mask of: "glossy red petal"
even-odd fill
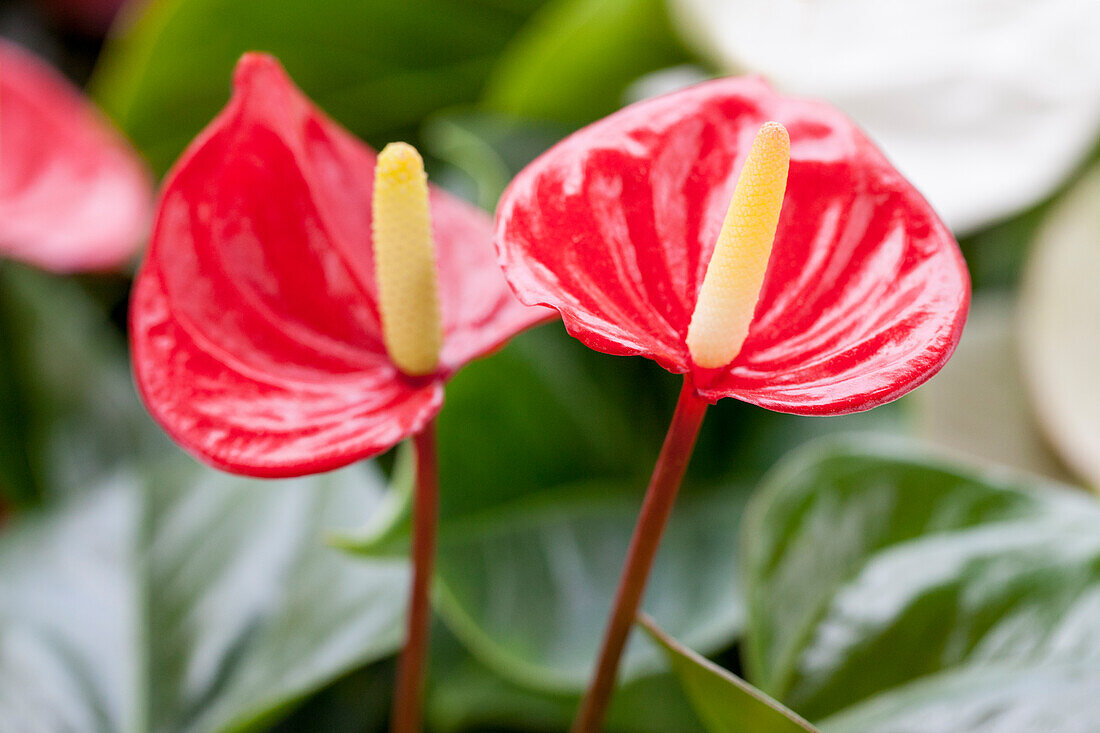
[[[836,414],[867,409],[897,397],[929,378],[948,359],[961,333],[969,301],[969,278],[957,244],[930,207],[847,118],[826,104],[779,95],[759,78],[733,78],[713,81],[626,108],[562,141],[522,171],[505,193],[498,211],[496,240],[506,274],[523,302],[557,307],[571,333],[592,348],[612,354],[648,356],[675,373],[690,373],[700,396],[711,401],[730,396],[779,411],[806,414]],[[772,257],[750,334],[738,358],[724,370],[704,370],[693,364],[684,342],[696,298],[739,172],[757,129],[768,119],[784,123],[791,136],[790,175]]]
[[[148,257],[139,272],[132,307],[133,356],[138,383],[150,411],[176,440],[203,459],[228,470],[262,476],[293,475],[330,469],[383,451],[419,429],[440,409],[443,379],[465,361],[495,347],[543,314],[517,302],[495,263],[489,216],[443,193],[432,191],[431,206],[438,249],[445,337],[440,372],[428,378],[407,379],[391,363],[382,345],[369,232],[375,153],[322,114],[292,83],[277,62],[266,55],[248,54],[237,67],[233,99],[184,154],[163,188]]]
[[[59,272],[111,269],[126,263],[135,253],[145,238],[152,207],[152,185],[144,164],[79,91],[54,70],[11,43],[0,41],[0,255]]]
[[[443,400],[442,381],[433,378],[416,387],[396,377],[387,362],[344,376],[326,375],[322,370],[313,375],[261,372],[204,342],[202,332],[189,328],[171,312],[172,304],[156,271],[146,268],[136,282],[132,303],[133,356],[140,393],[156,419],[177,442],[199,458],[223,470],[261,477],[281,477],[323,472],[381,452],[420,430],[438,412]]]

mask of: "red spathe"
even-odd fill
[[[672,372],[689,374],[699,396],[710,402],[730,396],[777,411],[802,414],[838,414],[865,410],[899,397],[932,376],[948,359],[960,337],[969,303],[969,277],[957,243],[926,202],[845,115],[825,104],[781,95],[759,78],[731,78],[712,81],[631,106],[579,131],[549,150],[520,173],[501,199],[495,238],[508,280],[523,302],[558,308],[570,333],[592,348],[609,354],[647,356]],[[771,119],[786,125],[791,137],[791,157],[788,182],[771,260],[750,332],[740,354],[728,367],[710,371],[694,365],[684,342],[696,299],[740,170],[759,127]]]
[[[152,210],[152,183],[142,161],[82,94],[51,67],[9,42],[0,41],[0,255],[56,272],[106,270],[125,265],[143,244]]]
[[[325,116],[299,91],[272,57],[249,53],[238,63],[231,102],[179,159],[162,190],[148,256],[138,275],[131,307],[133,356],[138,386],[152,414],[178,442],[205,461],[230,471],[260,476],[287,476],[324,471],[382,452],[420,429],[441,409],[444,381],[465,362],[494,350],[517,332],[553,313],[518,303],[495,262],[490,219],[485,213],[439,190],[431,190],[430,206],[437,253],[444,336],[439,371],[425,378],[408,378],[391,363],[384,348],[377,307],[371,245],[371,202],[375,153]]]

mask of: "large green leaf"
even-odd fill
[[[568,728],[581,702],[579,694],[543,692],[520,686],[496,674],[473,659],[445,629],[438,629],[433,635],[431,670],[432,681],[428,691],[426,710],[431,729],[443,733],[471,730],[489,726],[527,730],[562,731]],[[604,728],[609,733],[695,733],[703,729],[674,678],[667,672],[629,681],[620,689],[610,706]]]
[[[694,708],[711,733],[738,733],[749,731],[756,733],[816,733],[816,729],[796,714],[739,678],[677,642],[660,629],[650,617],[642,615],[638,622],[662,648]]]
[[[676,378],[643,359],[613,359],[587,350],[554,323],[518,337],[499,354],[468,366],[448,385],[446,404],[438,419],[441,480],[441,542],[438,564],[437,606],[452,628],[482,662],[514,681],[543,690],[574,693],[586,683],[649,473],[656,457],[675,398]],[[737,637],[743,616],[737,582],[737,530],[746,487],[758,479],[764,468],[792,446],[835,425],[877,425],[891,422],[890,411],[832,421],[776,415],[729,400],[711,410],[650,586],[647,607],[669,631],[707,653],[722,649]],[[641,637],[624,660],[624,680],[664,667],[660,652]],[[372,555],[390,550],[408,525],[372,529],[360,544],[342,537],[342,544]]]
[[[743,564],[748,607],[747,662],[752,682],[814,721],[864,702],[838,730],[894,731],[903,730],[970,731],[1060,730],[1061,713],[1042,699],[1052,679],[1076,680],[1074,689],[1100,674],[1100,506],[1088,495],[998,471],[980,471],[896,448],[832,440],[802,451],[776,469],[751,506],[743,532]],[[970,712],[952,720],[933,696],[956,687],[956,704]],[[1079,695],[1077,714],[1096,720],[1097,702]],[[997,679],[1014,688],[1014,694],[997,694]]]
[[[409,137],[427,114],[447,106],[476,100],[499,52],[541,0],[324,0],[153,0],[119,28],[104,53],[92,84],[95,95],[161,173],[228,98],[231,68],[242,53],[254,49],[274,53],[283,61],[292,77],[321,107],[360,136],[377,145],[396,137]]]
[[[447,187],[490,211],[494,209],[500,196],[515,174],[532,160],[570,132],[570,128],[564,125],[463,108],[449,111],[433,117],[425,124],[422,135],[426,152],[450,164],[435,179],[436,183]],[[450,175],[452,171],[462,176]]]
[[[665,4],[660,0],[553,0],[538,13],[509,46],[497,65],[485,97],[485,104],[490,109],[524,117],[582,124],[614,111],[622,105],[624,89],[643,74],[681,62],[686,56],[670,27]]]
[[[481,661],[513,680],[545,691],[576,692],[586,683],[648,475],[656,456],[675,397],[675,378],[644,359],[612,359],[591,351],[565,334],[560,324],[550,324],[518,337],[497,356],[466,366],[448,385],[445,406],[438,419],[441,511],[436,601],[446,622]],[[684,638],[711,652],[725,646],[738,634],[742,615],[737,589],[736,532],[746,492],[735,482],[700,482],[687,486],[662,550],[648,596],[651,612]],[[659,652],[642,638],[626,657],[625,679],[663,666]]]
[[[468,365],[447,384],[445,405],[438,418],[441,509],[444,522],[505,504],[519,497],[557,489],[562,485],[604,478],[636,478],[643,483],[658,448],[674,397],[672,376],[643,360],[612,359],[592,351],[566,335],[560,323],[551,323],[517,337],[499,355]]]
[[[1092,733],[1100,716],[1100,700],[1096,697],[1100,684],[1100,671],[1095,664],[1041,667],[1001,665],[938,675],[906,686],[895,692],[885,693],[821,722],[824,733],[866,733],[873,731],[896,733],[1036,733],[1040,731],[1063,733]]]
[[[444,528],[438,562],[437,600],[441,614],[474,654],[492,666],[532,688],[561,692],[580,691],[588,681],[638,510],[640,496],[613,483],[596,483],[522,500]],[[737,528],[746,493],[735,486],[704,492],[698,491],[682,497],[670,522],[650,580],[645,606],[661,623],[705,650],[716,651],[725,647],[738,633],[742,620],[736,561]],[[630,679],[665,667],[659,651],[644,638],[636,637],[625,654],[619,678]]]
[[[0,718],[10,730],[151,731],[240,731],[260,728],[332,678],[394,651],[400,642],[407,575],[403,562],[353,559],[323,545],[320,536],[326,527],[369,513],[382,494],[380,478],[363,465],[318,477],[277,482],[260,482],[218,474],[182,458],[147,474],[123,472],[105,486],[75,497],[55,514],[27,514],[0,538]]]
[[[131,382],[124,340],[100,305],[75,282],[7,262],[0,269],[0,415],[0,485],[25,497],[52,497],[62,486],[90,484],[136,454],[149,455],[166,450],[170,444],[151,424],[137,400]]]

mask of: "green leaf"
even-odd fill
[[[538,13],[508,47],[496,67],[484,99],[488,109],[528,118],[551,120],[573,124],[584,124],[616,110],[622,105],[623,93],[631,82],[646,73],[679,63],[687,57],[671,29],[665,5],[661,0],[553,0]]]
[[[400,4],[385,0],[152,0],[108,42],[92,83],[93,94],[161,173],[228,99],[231,71],[240,54],[255,49],[278,55],[295,81],[328,113],[374,145],[410,136],[429,113],[451,105],[475,101],[500,51],[541,0],[403,0]]]
[[[566,335],[558,323],[519,336],[499,354],[467,366],[448,384],[445,407],[438,417],[441,509],[437,609],[479,660],[510,680],[542,690],[576,693],[586,683],[646,483],[672,411],[677,379],[645,359],[614,359],[593,352]],[[729,400],[710,411],[651,584],[648,609],[673,633],[708,653],[726,647],[740,631],[742,614],[737,577],[737,535],[746,486],[757,479],[764,466],[793,445],[837,422],[780,416]],[[626,657],[624,679],[663,668],[661,653],[642,637]],[[854,418],[879,424],[887,410]]]
[[[664,651],[673,669],[696,711],[711,733],[740,733],[747,730],[756,733],[816,733],[816,729],[795,713],[741,679],[680,644],[661,630],[652,619],[642,614],[637,621]]]
[[[534,689],[561,693],[579,691],[587,684],[638,510],[641,496],[618,485],[606,483],[578,486],[553,494],[533,497],[445,526],[441,540],[436,591],[439,612],[474,655],[510,678]],[[683,495],[672,517],[649,582],[645,606],[668,627],[701,648],[717,652],[736,636],[742,621],[737,575],[736,531],[746,493],[730,487]],[[621,681],[662,670],[665,665],[658,650],[638,636],[629,646],[621,667]]]
[[[531,730],[562,731],[568,728],[580,705],[580,694],[542,692],[519,686],[481,665],[462,649],[458,641],[443,629],[434,630],[429,691],[425,705],[430,729],[444,733],[481,729],[486,726]],[[610,733],[694,733],[703,729],[672,675],[666,672],[630,681],[620,687],[610,706],[604,729]]]
[[[1096,316],[1100,309],[1100,289],[1096,287],[1095,274],[1100,266],[1100,165],[1098,166],[1050,210],[1034,242],[1021,295],[1021,353],[1027,385],[1042,427],[1063,459],[1091,486],[1100,491],[1100,393],[1095,378],[1100,366],[1100,336]]]
[[[1092,733],[1100,716],[1100,705],[1096,692],[1100,683],[1100,671],[1095,664],[1045,667],[1025,667],[998,666],[986,669],[970,669],[956,673],[947,673],[908,685],[895,692],[883,694],[822,722],[821,727],[825,733],[867,733],[874,730],[895,733],[977,733],[988,731],[999,733],[1034,733],[1038,731],[1056,731],[1060,733]]]
[[[408,557],[410,548],[412,508],[414,494],[415,472],[415,451],[408,441],[397,447],[397,454],[389,484],[389,489],[375,510],[371,512],[365,524],[353,530],[328,532],[328,542],[335,547],[365,557]]]
[[[468,365],[447,384],[445,405],[437,420],[442,523],[507,504],[521,497],[557,490],[564,485],[604,478],[636,477],[643,486],[658,449],[674,397],[667,373],[645,360],[614,359],[594,352],[566,335],[560,323],[551,323],[518,336],[495,356]]]
[[[504,115],[481,112],[473,109],[459,109],[437,115],[426,123],[422,133],[426,152],[450,164],[455,171],[463,174],[464,180],[450,180],[436,176],[436,182],[450,187],[489,211],[493,210],[502,192],[518,171],[571,131],[567,126]]]
[[[1059,713],[1043,703],[1044,681],[1075,665],[1100,673],[1100,532],[1100,505],[1091,496],[1002,471],[981,471],[894,446],[865,441],[828,441],[800,451],[776,469],[750,505],[743,531],[743,569],[748,605],[747,665],[752,682],[814,721],[863,703],[867,706],[852,719],[869,720],[887,707],[910,724],[898,726],[883,716],[877,724],[837,729],[874,731],[923,730],[950,731],[1061,730]],[[949,724],[947,716],[935,717],[936,703],[929,690],[944,690],[952,678],[961,690],[973,688],[975,697],[961,706],[972,711],[985,707],[989,716],[968,714]],[[988,679],[1015,679],[1016,695],[993,695]],[[1095,721],[1095,709],[1085,706],[1074,712]],[[921,724],[921,706],[932,716]],[[1034,718],[1041,707],[1048,718]]]
[[[60,487],[93,483],[136,454],[153,455],[167,451],[171,444],[149,420],[134,394],[124,340],[104,311],[74,280],[53,276],[7,261],[0,271],[0,368],[3,378],[0,388],[0,408],[5,418],[0,429],[0,485],[17,488],[22,497],[55,497]]]
[[[242,731],[262,728],[326,682],[395,650],[400,642],[407,573],[403,562],[350,559],[320,542],[320,534],[330,526],[367,513],[380,501],[382,481],[363,465],[318,477],[275,482],[254,481],[217,473],[181,458],[150,473],[123,472],[105,486],[74,497],[60,511],[23,516],[0,539],[0,719],[13,730],[148,731]]]

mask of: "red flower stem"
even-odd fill
[[[648,487],[633,534],[605,633],[596,670],[572,729],[573,733],[595,733],[599,731],[614,689],[618,665],[641,602],[650,570],[692,452],[707,406],[706,402],[697,397],[689,379],[685,378],[675,411]]]
[[[419,733],[422,728],[421,713],[430,622],[430,587],[433,570],[436,534],[438,497],[438,480],[434,420],[413,437],[416,455],[416,483],[413,516],[412,541],[412,563],[413,575],[407,621],[406,641],[398,663],[396,688],[391,717],[391,733]]]

